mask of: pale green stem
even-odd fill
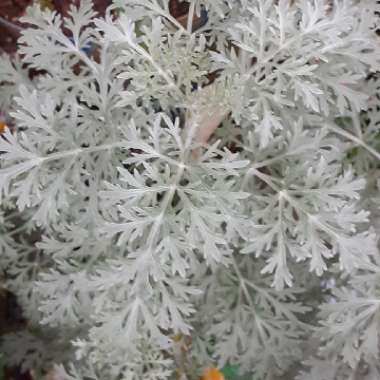
[[[357,145],[362,147],[365,149],[372,155],[377,159],[380,160],[380,153],[375,150],[362,140],[356,136],[340,128],[333,125],[327,125],[327,128],[331,130],[333,132],[341,136],[346,138]]]

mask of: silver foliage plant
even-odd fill
[[[25,368],[55,368],[57,378],[69,380],[100,379],[147,380],[196,379],[206,367],[233,364],[256,380],[283,379],[312,380],[380,379],[380,274],[377,238],[380,227],[378,185],[380,119],[375,72],[380,71],[380,48],[376,32],[379,7],[375,1],[334,0],[190,0],[187,26],[171,16],[168,0],[117,0],[102,19],[95,14],[90,1],[84,0],[65,20],[55,13],[30,7],[23,21],[30,25],[20,39],[19,58],[0,57],[1,107],[9,112],[15,127],[6,129],[0,140],[0,180],[1,202],[0,268],[5,274],[5,285],[16,294],[28,321],[28,330],[4,336],[1,349],[11,364],[22,362]],[[208,21],[196,29],[190,21],[207,10]],[[30,77],[30,69],[40,74]]]

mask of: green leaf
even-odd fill
[[[235,378],[238,374],[239,370],[238,366],[234,365],[227,365],[221,369],[221,371],[227,380],[231,380]]]

